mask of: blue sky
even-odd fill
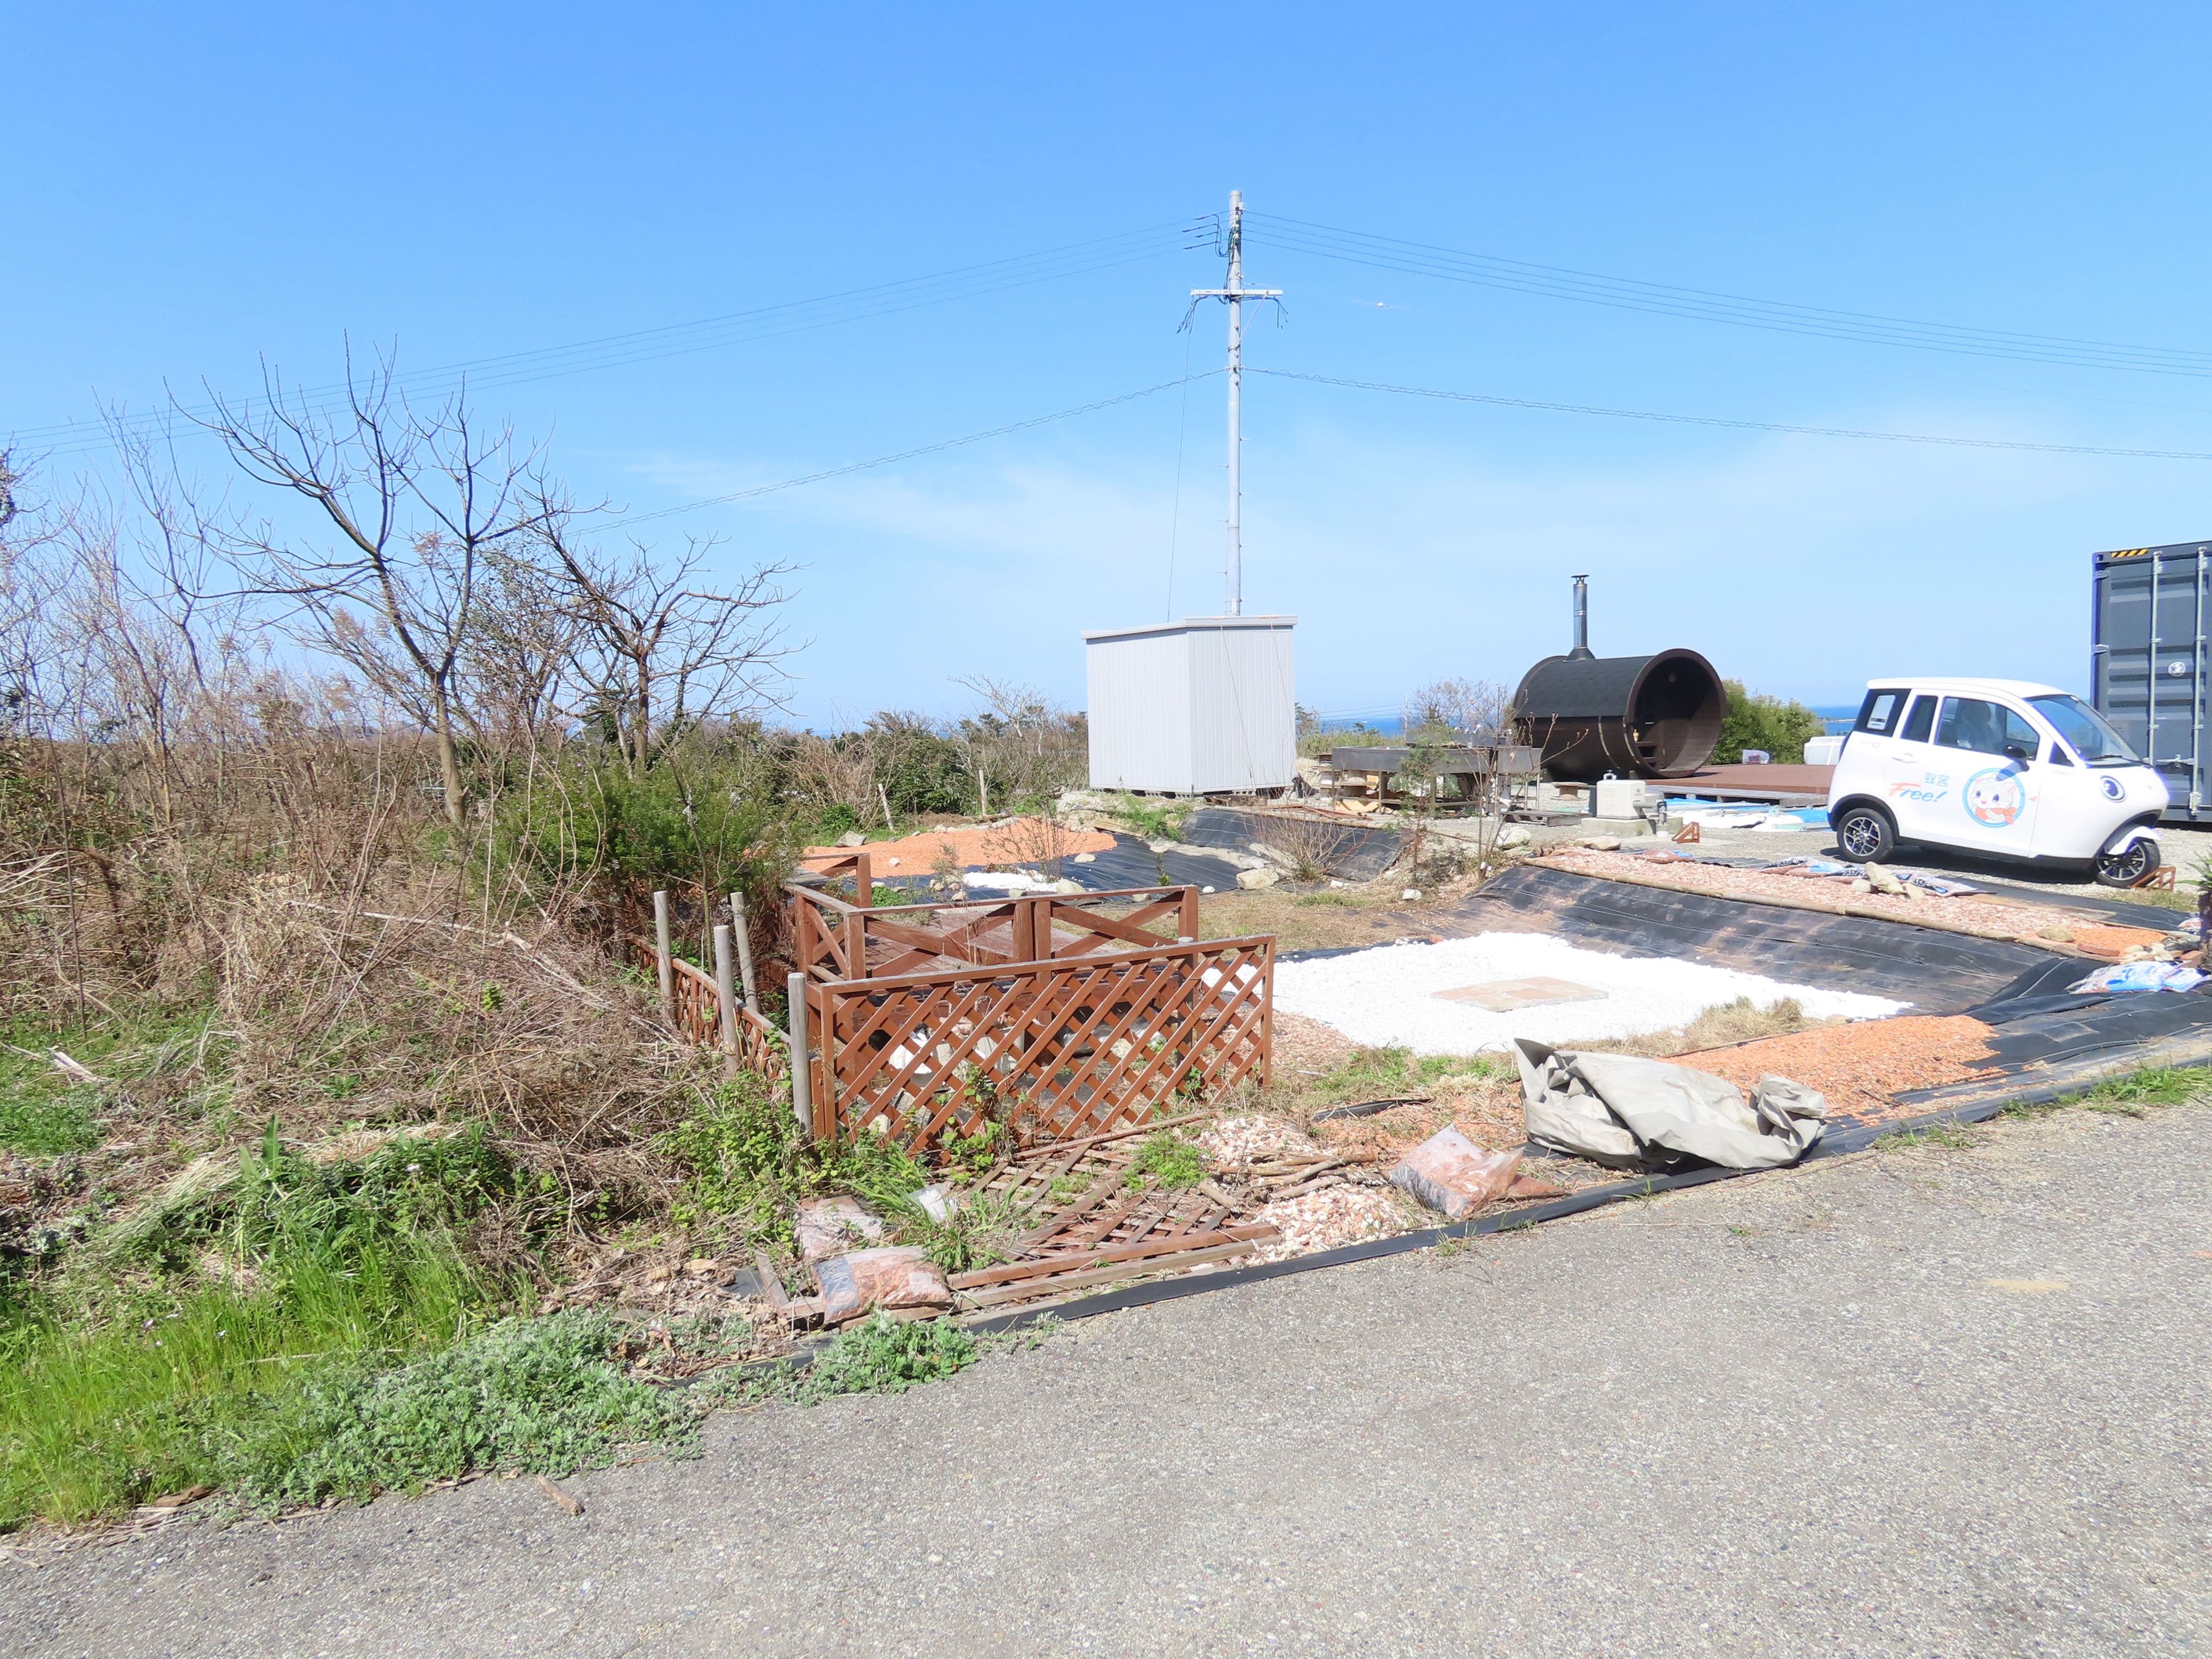
[[[578,492],[643,514],[1087,404],[1218,364],[1218,308],[1179,335],[1187,289],[1219,282],[1219,263],[1176,234],[1242,187],[1254,212],[1455,250],[1791,304],[2049,337],[2208,352],[2199,77],[2212,21],[2202,9],[1631,7],[901,8],[242,7],[16,8],[0,124],[10,210],[0,297],[0,432],[33,433],[179,389],[252,387],[259,354],[310,384],[337,373],[341,342],[393,343],[412,370],[664,328],[1084,243],[1054,279],[779,334],[738,324],[658,341],[704,347],[538,379],[483,373],[474,401],[541,436]],[[2212,532],[2212,463],[1904,445],[1462,404],[1254,376],[1246,399],[1247,608],[1298,614],[1300,699],[1330,712],[1387,708],[1425,678],[1514,679],[1565,639],[1569,573],[1592,574],[1594,644],[1606,653],[1689,644],[1754,686],[1826,703],[1899,668],[2085,681],[2088,552]],[[958,710],[951,671],[1024,679],[1080,701],[1080,630],[1218,607],[1223,401],[1219,377],[984,443],[638,526],[662,540],[720,533],[726,558],[798,561],[796,714],[815,724],[885,706]],[[1247,276],[1287,291],[1283,325],[1255,317],[1253,366],[1506,397],[1765,422],[2212,453],[2212,360],[2158,374],[1867,343],[1566,301],[1322,257],[1255,219]],[[104,463],[66,434],[24,443],[58,477]]]

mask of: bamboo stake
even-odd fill
[[[674,1018],[674,978],[671,939],[669,895],[665,890],[657,890],[653,895],[657,965],[663,1018],[672,1024]]]
[[[714,930],[714,949],[715,962],[715,986],[719,1012],[721,1044],[726,1058],[725,1071],[733,1076],[738,1067],[738,1039],[737,1004],[734,989],[731,928],[726,924],[717,924]]]
[[[745,899],[742,891],[732,891],[730,896],[734,933],[744,1005],[747,1010],[757,1017],[760,1012]]]
[[[794,971],[787,977],[787,1025],[793,1106],[801,1135],[811,1141],[814,1137],[814,1129],[807,1026],[807,975]]]

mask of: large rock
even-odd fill
[[[1270,867],[1242,870],[1237,878],[1237,884],[1241,890],[1255,890],[1272,887],[1281,879],[1280,872]]]

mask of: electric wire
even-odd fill
[[[1983,328],[1780,301],[1538,264],[1258,213],[1247,214],[1258,236],[1281,249],[1376,268],[1565,301],[1810,337],[2078,368],[2199,378],[2212,377],[2212,352]]]
[[[1491,394],[1419,387],[1249,366],[1244,372],[1326,386],[1501,407],[1725,428],[1994,450],[2172,460],[2212,461],[2212,453],[2107,447],[1904,433],[1668,413],[1513,398]]]
[[[393,390],[416,399],[442,398],[459,390],[482,391],[677,356],[848,324],[1089,274],[1181,252],[1186,225],[1164,225],[811,298],[562,344],[463,361],[393,375]],[[9,442],[49,456],[105,447],[111,440],[109,422],[82,419],[12,431]],[[286,398],[326,410],[341,404],[348,388],[334,382],[290,392]],[[172,411],[125,417],[125,431],[152,430]],[[249,416],[269,407],[269,399],[256,396],[232,404],[233,413]],[[203,420],[215,413],[210,404],[173,411]]]
[[[1030,417],[971,434],[775,482],[620,518],[599,527],[609,530],[623,528],[712,506],[731,504],[975,443],[1102,410],[1225,373],[1225,369],[1210,369],[1045,415]]]

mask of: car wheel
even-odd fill
[[[2094,879],[2100,884],[2118,888],[2133,888],[2158,868],[2159,852],[2155,843],[2140,839],[2116,854],[2098,856],[2094,867]]]
[[[1895,830],[1891,820],[1879,808],[1857,805],[1846,810],[1836,819],[1833,827],[1840,853],[1846,860],[1859,863],[1879,862],[1889,857],[1895,848]]]

